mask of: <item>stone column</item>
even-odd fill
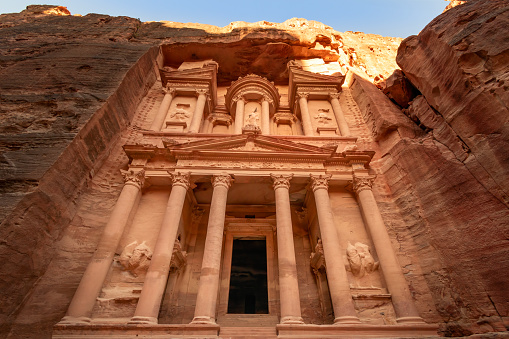
[[[164,88],[165,95],[154,120],[151,125],[150,130],[159,131],[161,131],[169,109],[173,98],[175,95],[175,89],[168,88]]]
[[[280,324],[303,324],[301,313],[297,271],[296,264],[291,215],[289,193],[290,181],[293,175],[271,175],[275,192],[276,204],[277,238],[278,254],[279,282],[280,297],[281,317]]]
[[[134,315],[129,323],[157,324],[159,310],[169,274],[171,259],[181,217],[187,191],[190,186],[190,173],[169,172],[173,182],[165,213],[158,236],[154,249],[150,265],[146,274],[142,290]]]
[[[355,310],[350,290],[349,283],[337,232],[334,222],[328,191],[328,181],[331,176],[315,176],[311,175],[311,186],[314,194],[323,249],[325,260],[326,271],[330,294],[335,317],[334,324],[360,323]]]
[[[328,95],[330,100],[340,131],[341,136],[348,136],[350,135],[350,131],[345,119],[344,115],[339,103],[339,93],[332,93]]]
[[[299,104],[304,133],[307,136],[313,136],[314,134],[312,126],[311,118],[309,114],[308,105],[307,99],[309,95],[309,93],[305,93],[299,92],[297,94],[299,98]]]
[[[212,182],[214,188],[211,203],[203,258],[195,311],[194,318],[191,323],[200,324],[214,324],[220,272],[222,244],[226,209],[227,194],[233,180],[229,174],[222,174],[220,175],[214,175]]]
[[[134,207],[137,201],[144,182],[144,169],[137,172],[131,170],[127,171],[121,171],[124,178],[125,184],[107,223],[104,229],[103,233],[96,250],[84,274],[69,306],[66,316],[61,320],[60,324],[85,323],[90,322],[93,309],[111,265],[117,248],[130,214]]]
[[[237,102],[236,106],[235,123],[234,134],[242,134],[242,131],[244,119],[244,111],[245,101],[242,95],[239,95],[234,98],[235,99],[233,100]]]
[[[262,135],[270,135],[270,111],[269,105],[271,100],[268,96],[264,96],[262,102],[262,116],[261,123],[262,121],[261,131]]]
[[[204,111],[205,106],[208,93],[208,90],[204,89],[198,89],[197,91],[198,97],[196,105],[188,131],[188,133],[198,133],[200,128],[203,117]]]
[[[419,315],[412,298],[408,285],[391,244],[390,238],[382,218],[372,191],[372,187],[374,178],[366,177],[354,177],[353,184],[353,188],[357,195],[359,204],[367,227],[371,235],[380,263],[387,287],[391,296],[398,323],[423,323],[424,321]]]

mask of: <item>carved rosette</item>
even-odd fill
[[[279,188],[284,188],[288,190],[289,190],[290,186],[290,181],[293,177],[293,174],[287,175],[280,175],[270,174],[271,177],[273,181],[273,186],[274,190],[278,189]]]
[[[311,187],[313,191],[313,192],[319,189],[323,189],[328,190],[328,185],[329,179],[333,176],[331,175],[322,175],[316,176],[312,174],[310,175],[311,179]]]
[[[140,189],[143,187],[145,180],[145,172],[143,169],[138,171],[135,171],[131,169],[129,170],[120,170],[124,180],[126,186],[127,185],[132,185]]]
[[[341,93],[329,93],[329,100],[332,101],[334,99],[339,100],[340,94]]]
[[[212,182],[213,187],[220,186],[224,186],[228,190],[233,182],[233,180],[230,175],[226,174],[221,174],[219,175],[214,175],[211,181],[213,181]]]
[[[373,182],[374,184],[374,177],[360,177],[354,176],[354,180],[352,181],[353,191],[357,194],[364,190],[372,190]]]
[[[181,186],[185,188],[186,190],[190,188],[191,183],[190,182],[190,173],[188,172],[184,173],[178,172],[172,172],[168,171],[172,180],[172,186]]]

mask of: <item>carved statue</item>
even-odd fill
[[[257,107],[250,113],[249,114],[247,118],[247,125],[259,126],[258,122],[259,120],[259,116],[257,112]]]
[[[319,110],[319,113],[313,118],[317,119],[319,124],[325,125],[329,124],[329,121],[333,120],[328,116],[329,115],[325,112],[329,110],[326,110],[326,111],[322,109],[323,110]]]
[[[123,269],[129,271],[133,276],[137,277],[140,272],[148,269],[152,255],[152,251],[149,249],[144,240],[140,245],[136,240],[130,244],[126,246],[120,255],[119,260],[120,264],[122,265]]]
[[[186,110],[181,108],[177,108],[176,110],[170,117],[178,120],[181,121],[185,120],[190,117],[190,115]]]
[[[348,261],[350,265],[350,269],[353,275],[360,278],[367,274],[371,273],[377,269],[379,265],[379,262],[375,262],[369,250],[369,246],[365,244],[358,242],[353,245],[349,242],[346,250],[347,254]]]

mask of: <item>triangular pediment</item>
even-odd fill
[[[328,148],[323,148],[294,142],[268,136],[249,134],[245,134],[222,138],[214,138],[192,142],[184,144],[169,144],[165,145],[174,153],[205,152],[209,153],[214,152],[224,155],[228,153],[233,154],[245,153],[249,155],[255,156],[262,153],[266,154],[268,153],[283,154],[281,153],[294,154],[298,153],[303,154],[330,155],[333,150]]]

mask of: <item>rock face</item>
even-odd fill
[[[509,306],[509,277],[495,272],[509,269],[509,247],[507,242],[509,213],[509,93],[507,83],[509,75],[509,39],[507,33],[509,22],[509,3],[505,1],[469,1],[446,12],[435,19],[417,36],[411,36],[403,41],[398,51],[397,62],[404,74],[422,95],[415,98],[404,112],[426,132],[426,136],[412,140],[404,138],[386,152],[383,171],[398,205],[407,219],[412,236],[422,249],[432,247],[440,261],[423,263],[422,267],[435,301],[438,310],[445,322],[443,329],[444,335],[463,335],[487,329],[503,331],[508,324]]]

